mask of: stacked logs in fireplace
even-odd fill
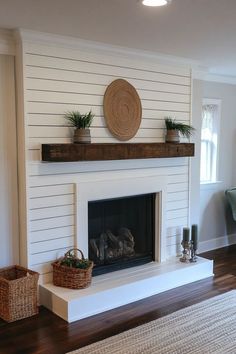
[[[129,258],[135,255],[135,245],[134,238],[130,230],[125,227],[123,227],[118,230],[117,236],[110,231],[112,230],[107,230],[100,235],[99,237],[90,239],[90,256],[96,265],[108,263],[112,263],[122,258]]]

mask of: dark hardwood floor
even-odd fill
[[[215,277],[200,281],[184,286],[166,292],[119,308],[111,311],[69,324],[44,308],[40,308],[40,313],[36,316],[9,324],[0,320],[0,354],[28,354],[32,353],[51,354],[59,354],[74,350],[91,343],[113,335],[147,322],[159,318],[175,311],[236,288],[236,245],[201,254],[201,256],[210,259],[214,259],[214,269]]]

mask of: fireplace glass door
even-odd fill
[[[155,222],[155,193],[135,196],[88,202],[88,226],[89,258],[94,261],[94,268],[93,275],[105,273],[150,262],[154,259],[154,244]]]

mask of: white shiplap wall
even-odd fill
[[[92,142],[118,142],[107,130],[103,114],[103,97],[106,87],[114,80],[118,78],[126,79],[136,88],[141,99],[143,111],[141,126],[137,134],[130,142],[162,142],[164,138],[164,116],[171,116],[188,123],[190,118],[191,86],[190,69],[159,64],[152,59],[132,58],[127,55],[105,53],[99,50],[67,48],[57,45],[23,41],[24,120],[26,141],[26,186],[28,207],[27,234],[27,265],[45,275],[44,280],[48,279],[51,270],[50,263],[74,244],[75,236],[75,196],[74,183],[89,178],[91,173],[101,176],[105,173],[119,174],[123,170],[129,170],[152,168],[161,175],[168,175],[167,212],[166,218],[167,234],[167,254],[172,255],[179,251],[181,227],[188,225],[189,203],[189,158],[181,158],[123,161],[114,161],[86,163],[40,163],[40,149],[42,143],[71,142],[73,131],[64,118],[64,112],[75,109],[85,113],[91,109],[96,115],[91,130]]]

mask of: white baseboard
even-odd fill
[[[209,240],[200,242],[199,243],[198,253],[206,252],[212,250],[228,246],[234,244],[236,244],[236,234],[232,234],[230,235],[225,235],[225,236]]]

